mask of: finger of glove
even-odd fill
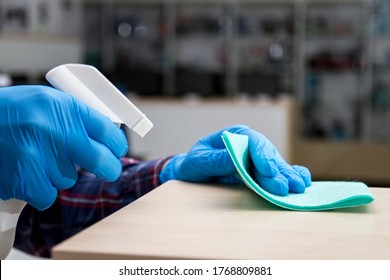
[[[75,185],[78,178],[78,175],[75,166],[70,162],[68,157],[62,157],[55,161],[51,160],[46,163],[50,166],[48,169],[49,177],[51,182],[57,189],[61,190],[69,188]]]
[[[259,133],[252,130],[248,130],[247,132],[249,144],[249,151],[252,161],[255,165],[256,169],[262,176],[269,177],[274,177],[278,171],[276,159],[275,160],[276,154],[276,150],[272,143],[264,136]]]
[[[296,193],[301,193],[305,192],[306,184],[299,173],[287,163],[283,161],[279,161],[279,170],[282,175],[288,180],[289,192]]]
[[[47,175],[44,164],[39,156],[28,160],[24,159],[22,163],[20,161],[17,165],[17,173],[15,180],[17,187],[16,194],[15,198],[25,201],[32,206],[37,209],[41,211],[46,209],[50,207],[54,202],[57,196],[57,190],[51,183]]]
[[[80,134],[78,137],[74,137],[74,141],[70,142],[68,148],[70,157],[72,161],[88,171],[94,174],[99,178],[103,179],[107,181],[115,181],[120,176],[122,169],[120,161],[106,146],[94,140],[89,138],[85,135]]]
[[[221,137],[224,131],[226,131],[237,134],[246,134],[243,132],[250,130],[248,126],[242,125],[233,125],[212,133],[202,138],[199,142],[207,145],[214,148],[221,149],[225,148],[225,145]]]
[[[224,130],[219,130],[221,131],[214,132],[206,136],[199,140],[197,144],[203,145],[208,147],[211,148],[221,149],[225,148],[225,146],[221,137]]]
[[[297,165],[293,165],[292,168],[298,172],[305,183],[305,186],[308,187],[311,185],[311,181],[312,181],[311,177],[311,173],[310,173],[309,169],[303,166]]]
[[[47,137],[41,145],[40,149],[42,154],[42,158],[45,158],[45,162],[48,175],[52,184],[58,189],[64,189],[72,187],[76,183],[78,176],[76,169],[74,165],[70,160],[67,149],[65,146],[66,142],[60,141],[56,141],[56,137],[52,134]]]
[[[249,148],[249,152],[252,160],[257,170],[264,176],[269,177],[273,177],[277,172],[277,166],[275,158],[276,154],[275,155],[276,150],[272,143],[263,135],[256,131],[244,125],[236,125],[225,128],[225,129],[215,133],[216,136],[220,136],[224,130],[226,130],[232,133],[244,135],[248,135]]]
[[[80,116],[86,131],[89,136],[96,141],[108,147],[111,151],[116,157],[120,157],[125,156],[128,150],[128,145],[126,137],[123,131],[115,126],[113,122],[109,119],[103,115],[91,108],[81,103],[78,103]]]
[[[40,169],[35,166],[31,166],[29,170],[33,169],[36,170],[29,179],[24,182],[25,186],[22,188],[26,190],[26,193],[24,197],[25,201],[37,209],[42,211],[50,207],[54,202],[56,198],[58,193],[57,189],[53,186],[44,172],[43,169]]]
[[[288,194],[289,190],[289,183],[287,178],[285,177],[279,172],[273,177],[268,177],[264,176],[259,172],[256,169],[254,173],[257,181],[262,188],[268,192],[275,195],[281,196],[285,196]]]

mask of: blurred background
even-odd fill
[[[187,151],[197,139],[226,125],[242,123],[249,125],[266,135],[288,161],[309,167],[315,180],[360,180],[372,186],[390,186],[390,16],[390,1],[358,0],[258,0],[142,0],[0,0],[0,86],[27,84],[47,84],[44,77],[51,68],[64,63],[84,63],[96,66],[101,71],[154,122],[155,127],[143,140],[127,130],[131,155],[145,159]]]

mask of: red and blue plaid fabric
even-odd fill
[[[18,222],[15,239],[14,247],[33,255],[44,257],[51,257],[51,247],[57,244],[116,211],[124,206],[129,204],[160,185],[159,174],[164,164],[168,158],[163,158],[150,161],[140,161],[130,158],[121,158],[123,170],[121,176],[116,182],[105,182],[97,178],[93,175],[83,170],[79,170],[79,177],[76,184],[70,189],[59,191],[58,196],[54,204],[48,209],[41,212],[28,205],[24,209],[21,214]]]

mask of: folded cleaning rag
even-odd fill
[[[235,134],[225,131],[222,136],[222,138],[227,149],[241,178],[248,187],[259,195],[275,205],[292,210],[311,211],[325,210],[358,206],[372,202],[374,198],[369,189],[364,183],[360,182],[328,181],[318,181],[312,182],[311,186],[306,188],[305,192],[300,194],[290,193],[286,196],[280,196],[274,195],[266,191],[262,188],[254,181],[249,173],[248,136]]]

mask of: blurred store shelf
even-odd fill
[[[57,64],[68,62],[83,62],[96,66],[125,93],[131,92],[143,98],[154,98],[161,101],[186,96],[195,96],[209,100],[210,98],[227,99],[239,96],[263,96],[277,100],[281,96],[289,95],[297,104],[294,135],[297,145],[293,159],[311,168],[315,176],[332,179],[365,178],[379,181],[390,180],[382,167],[387,165],[386,156],[390,147],[390,44],[390,0],[259,0],[216,0],[212,1],[200,0],[127,0],[85,1],[79,0],[25,1],[2,0],[0,4],[2,21],[0,37],[0,73],[11,74],[15,83],[39,83],[44,72]],[[39,1],[43,6],[36,5]]]

